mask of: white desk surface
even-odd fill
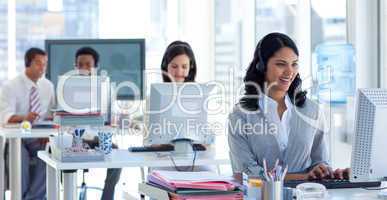
[[[31,133],[23,133],[20,128],[8,128],[0,127],[0,136],[6,138],[36,138],[47,137],[50,135],[57,135],[59,130],[57,129],[33,129],[32,128]]]
[[[118,150],[113,150],[112,154],[110,159],[104,161],[90,162],[61,162],[57,159],[53,158],[45,151],[38,151],[38,157],[53,168],[57,170],[86,169],[91,168],[111,168],[134,167],[168,167],[173,166],[173,164],[170,157],[170,153],[156,153],[152,152],[142,153],[134,153],[127,151],[129,150],[122,149]],[[205,152],[198,152],[196,158],[195,165],[219,165],[230,164],[228,154],[216,154],[210,151]],[[175,162],[177,166],[188,166],[192,165],[193,157],[173,157]]]
[[[122,149],[120,150],[113,150],[111,160],[96,162],[86,162],[64,163],[52,158],[46,151],[38,151],[38,157],[43,160],[49,165],[56,170],[69,170],[76,169],[99,168],[111,168],[134,167],[156,167],[171,166],[172,162],[168,156],[164,156],[169,153],[156,153],[152,152],[148,153],[134,153]],[[351,189],[340,189],[328,190],[329,195],[327,200],[379,200],[378,195],[379,191],[372,191],[359,188],[355,188]],[[215,154],[211,152],[200,152],[194,165],[218,165],[229,164],[228,154]],[[176,164],[180,166],[184,165],[186,166],[192,164],[192,158],[174,158]]]
[[[0,127],[0,155],[3,155],[5,139],[9,139],[9,155],[10,160],[9,164],[10,172],[10,177],[12,177],[10,180],[11,200],[21,200],[21,184],[22,180],[21,167],[21,140],[24,138],[46,138],[52,135],[58,135],[58,129],[33,129],[28,133],[23,133],[19,127],[15,126],[16,127]],[[2,200],[4,196],[2,194],[4,194],[4,183],[3,179],[4,173],[4,159],[1,157],[0,162],[0,200]]]
[[[379,190],[367,190],[360,188],[353,188],[349,189],[334,189],[328,190],[329,195],[328,200],[380,200],[384,198],[378,198]]]

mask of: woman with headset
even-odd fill
[[[193,51],[191,47],[187,42],[179,41],[175,41],[170,43],[167,48],[163,56],[161,66],[162,73],[162,77],[164,82],[195,82],[195,80],[197,69],[195,57]]]
[[[279,33],[270,33],[261,39],[254,52],[254,57],[247,70],[244,80],[245,95],[240,100],[229,117],[229,130],[228,139],[233,173],[245,173],[251,176],[259,176],[263,178],[264,164],[265,160],[269,169],[273,168],[278,161],[281,166],[288,166],[287,180],[296,179],[344,178],[348,171],[340,169],[333,171],[329,166],[326,147],[324,140],[324,121],[318,106],[306,97],[306,92],[301,90],[302,83],[299,73],[298,59],[299,53],[295,43],[287,35]]]
[[[163,82],[171,82],[180,83],[195,82],[197,67],[195,57],[192,49],[190,45],[186,42],[176,40],[178,41],[174,41],[168,45],[164,53],[161,64],[161,70],[162,74]],[[207,171],[212,169],[206,166],[175,166],[173,167],[163,167],[153,168],[150,170],[156,170],[154,169],[163,170],[191,171]],[[161,147],[169,144],[164,144],[156,145],[152,144],[153,147]],[[149,119],[145,118],[146,124],[149,123]],[[206,144],[205,148],[209,147]],[[147,105],[147,106],[149,110],[149,105]]]

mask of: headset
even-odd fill
[[[265,66],[263,61],[262,52],[261,53],[263,42],[266,40],[270,37],[274,37],[272,38],[275,39],[280,40],[278,39],[280,35],[284,35],[280,33],[271,33],[266,35],[261,39],[257,45],[257,49],[258,57],[259,61],[256,66],[257,71],[263,73],[265,72]]]
[[[267,35],[261,39],[257,45],[257,55],[259,60],[256,65],[256,68],[258,72],[264,74],[266,69],[265,70],[265,65],[263,61],[262,51],[261,53],[263,42],[268,39],[266,38],[269,36],[273,37],[273,34],[269,34]],[[295,90],[295,99],[294,101],[296,105],[298,101],[301,101],[305,99],[306,97],[306,91],[302,91],[301,86],[301,84],[299,84],[297,88]],[[278,39],[277,34],[274,37]],[[293,80],[296,81],[300,81],[297,79]],[[298,74],[297,76],[299,76]]]
[[[174,48],[181,46],[179,47],[185,47],[191,50],[192,52],[192,49],[187,43],[183,42],[174,42],[176,43],[172,43],[167,47],[166,52],[172,51],[170,50]],[[162,66],[166,66],[168,65],[166,56],[165,56],[162,61]],[[193,64],[190,59],[190,69],[194,68],[193,67]]]
[[[31,60],[26,57],[28,56],[25,56],[25,65],[26,67],[30,67],[30,66],[32,62],[32,58]]]
[[[93,56],[92,54],[93,59],[94,57],[95,64],[94,68],[98,68],[99,64],[99,56],[98,52],[95,51],[96,54]]]
[[[259,42],[257,46],[257,50],[258,58],[259,59],[256,65],[256,68],[258,72],[263,73],[265,72],[265,66],[263,60],[263,58],[261,52],[261,48],[263,41],[266,38],[264,38],[260,41]]]
[[[262,47],[263,43],[269,36],[272,37],[273,35],[274,34],[269,34],[265,36],[259,41],[259,43],[257,45],[257,52],[258,56],[257,54],[259,60],[256,65],[256,67],[257,71],[263,74],[266,71],[265,66],[263,59],[262,52]]]
[[[26,53],[25,54],[24,59],[25,67],[30,67],[36,55],[45,55],[45,56],[47,55],[45,51],[41,49],[33,47],[29,49],[28,49]]]
[[[168,63],[167,61],[167,57],[166,55],[175,48],[179,47],[183,47],[186,48],[192,52],[193,55],[193,51],[191,47],[188,43],[180,41],[174,41],[176,42],[172,42],[167,48],[163,57],[161,66],[167,70]],[[194,60],[191,60],[191,58],[189,55],[190,63],[189,70],[190,68],[190,70],[194,68]],[[188,76],[189,78],[189,74],[185,78],[186,80]],[[191,73],[190,71],[189,73]]]
[[[87,47],[83,47],[77,50],[76,55],[76,60],[79,56],[84,55],[91,55],[93,57],[94,63],[94,68],[98,68],[99,60],[99,54],[96,50],[91,47],[85,46]],[[81,51],[81,53],[78,52]]]

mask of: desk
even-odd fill
[[[367,190],[360,188],[353,188],[349,189],[329,189],[328,192],[328,198],[325,198],[325,200],[380,200],[382,199],[378,199],[378,193],[381,191],[373,190]],[[154,199],[161,200],[169,200],[169,198],[166,192],[156,192],[151,195],[156,195],[160,198],[156,198]],[[142,190],[143,186],[142,187],[140,183],[139,188],[139,193],[141,194],[150,195],[146,192],[150,192],[147,190]],[[124,195],[129,197],[124,199],[132,199],[128,193],[124,193]],[[293,194],[295,195],[295,190],[294,188]],[[247,196],[244,196],[244,199],[247,199]]]
[[[170,158],[167,153],[133,153],[126,150],[113,150],[111,157],[109,160],[97,162],[87,162],[63,163],[53,158],[45,151],[39,151],[37,156],[47,164],[47,199],[59,199],[59,171],[66,171],[69,173],[64,173],[63,188],[64,186],[64,200],[72,199],[76,199],[76,170],[80,169],[99,168],[113,168],[136,167],[169,167],[173,165]],[[220,154],[210,151],[205,152],[198,152],[195,165],[222,165],[229,164],[228,154],[225,152]],[[192,158],[188,157],[174,157],[174,160],[177,166],[187,166],[192,165]]]
[[[21,177],[21,139],[26,138],[43,138],[48,137],[51,135],[56,135],[58,131],[57,129],[32,129],[31,133],[22,133],[19,128],[4,128],[0,127],[0,153],[1,157],[0,162],[0,200],[3,200],[4,194],[4,171],[5,167],[4,162],[4,148],[5,140],[9,138],[9,174],[10,180],[11,200],[22,200]]]
[[[328,198],[325,199],[328,200],[383,200],[377,197],[379,192],[374,190],[372,191],[359,188],[352,188],[350,189],[332,189],[328,190],[328,194],[329,192]],[[169,200],[169,198],[165,198],[156,199],[159,200]],[[131,196],[127,193],[125,193],[126,196]],[[247,196],[243,197],[247,199]],[[128,198],[126,199],[131,199],[129,198]]]
[[[328,199],[331,200],[381,200],[378,196],[379,190],[367,190],[360,188],[352,188],[350,189],[334,189],[328,190],[329,195]]]

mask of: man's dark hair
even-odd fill
[[[28,49],[25,54],[24,59],[25,63],[25,67],[29,67],[31,65],[32,61],[35,57],[37,55],[43,55],[43,56],[47,55],[45,51],[39,48],[33,47],[29,49]]]
[[[91,55],[93,57],[95,64],[94,68],[98,67],[99,57],[99,53],[98,55],[97,51],[90,47],[83,47],[79,49],[78,49],[75,55],[75,60],[81,55]]]
[[[197,69],[195,57],[193,51],[191,47],[187,42],[179,41],[174,41],[168,46],[163,56],[161,65],[161,69],[163,73],[162,76],[164,82],[171,82],[170,76],[166,75],[168,71],[168,64],[177,56],[182,55],[186,55],[189,57],[190,63],[190,67],[188,76],[186,77],[184,82],[194,82],[195,80]]]

